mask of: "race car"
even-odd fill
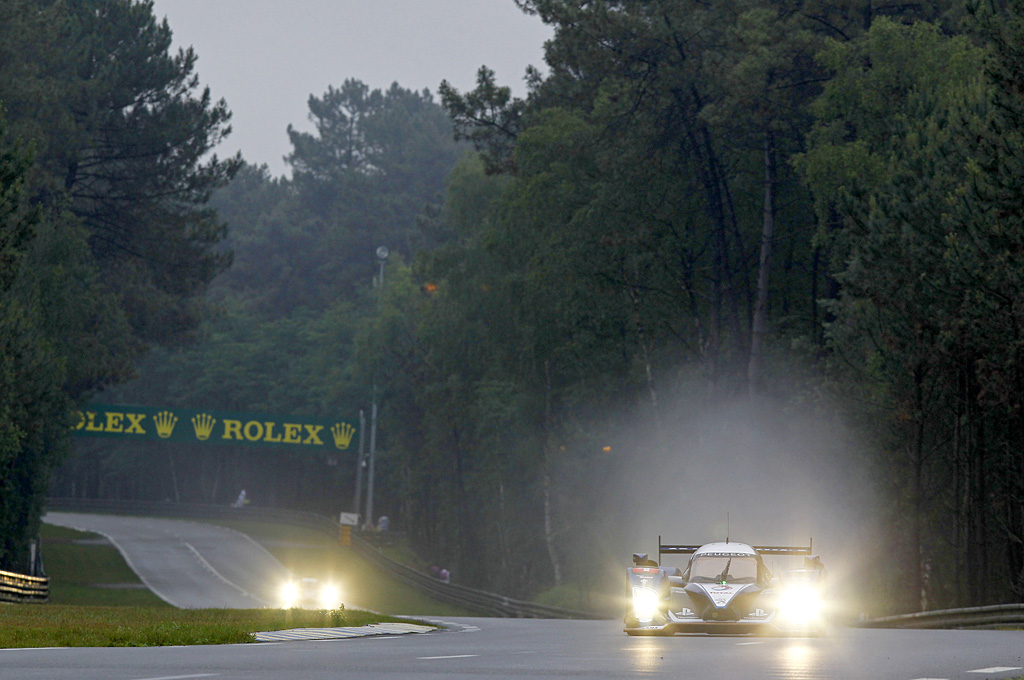
[[[729,541],[697,545],[664,545],[659,535],[659,560],[666,555],[691,555],[684,569],[662,566],[644,553],[633,554],[634,565],[626,571],[633,604],[625,617],[623,630],[629,635],[671,635],[677,633],[760,634],[791,634],[820,635],[826,633],[827,613],[824,605],[826,572],[819,557],[812,555],[812,542],[806,547],[778,546],[754,546]],[[803,556],[804,568],[784,570],[777,577],[770,572],[763,558],[769,556]]]
[[[302,578],[298,580],[290,580],[282,584],[280,595],[281,607],[285,609],[297,608],[302,609],[335,609],[342,605],[338,587],[331,583],[322,583],[316,578]]]

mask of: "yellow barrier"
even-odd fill
[[[49,578],[25,575],[13,572],[0,570],[0,602],[44,602],[48,600],[49,594]]]

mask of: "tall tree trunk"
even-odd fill
[[[633,310],[634,322],[637,333],[637,338],[644,362],[646,385],[653,413],[658,446],[660,450],[664,446],[657,393],[653,378],[653,374],[650,343],[641,316],[640,299],[637,286],[632,283],[631,279],[638,279],[639,277],[629,277],[624,265],[621,270],[622,275],[627,284],[627,289]]]
[[[1011,579],[1011,589],[1018,599],[1024,598],[1024,403],[1024,369],[1021,365],[1024,353],[1018,350],[1014,367],[1016,394],[1016,405],[1015,432],[1010,436],[1012,458],[1010,464],[1012,484],[1007,502],[1009,516],[1007,520],[1008,532],[1007,546],[1008,550],[1008,569]],[[1014,330],[1015,337],[1020,337],[1015,323]]]
[[[818,306],[819,308],[819,277],[821,266],[821,249],[819,245],[814,245],[811,265],[810,298],[811,328],[810,327],[811,335],[814,339],[814,344],[819,350],[825,347],[824,332],[824,327],[819,321]]]
[[[174,455],[172,452],[168,451],[168,457],[172,486],[175,502],[181,502],[176,470]]]
[[[978,489],[975,498],[977,504],[976,513],[978,522],[977,547],[980,555],[978,600],[973,605],[988,605],[990,573],[989,564],[988,515],[989,511],[988,496],[988,471],[986,450],[987,446],[987,434],[983,415],[979,414],[977,419],[978,437],[976,457],[978,463],[976,480],[978,485]]]
[[[455,425],[452,429],[455,469],[456,516],[455,521],[456,535],[454,560],[461,574],[466,572],[473,567],[464,557],[473,553],[471,548],[467,550],[468,544],[471,540],[472,529],[468,526],[472,515],[468,512],[465,485],[464,453],[461,446],[460,429]]]
[[[923,526],[923,503],[924,434],[923,369],[920,363],[914,368],[914,393],[915,427],[912,445],[912,500],[913,508],[911,545],[913,553],[914,566],[912,577],[912,591],[919,597],[918,610],[923,611],[927,604],[924,588],[924,565],[922,536]]]
[[[968,447],[965,452],[967,477],[965,483],[967,498],[965,499],[967,536],[965,541],[968,569],[968,587],[969,605],[981,605],[983,598],[983,583],[985,579],[982,554],[983,549],[982,530],[983,520],[981,513],[984,503],[979,499],[984,484],[978,477],[983,473],[982,452],[984,444],[984,434],[978,401],[979,397],[978,381],[973,364],[968,364],[968,416],[966,425],[968,429]]]
[[[551,482],[546,462],[543,472],[543,489],[544,521],[545,541],[552,567],[552,572],[555,585],[562,585],[562,571],[561,562],[556,550],[552,503]]]
[[[964,518],[965,510],[963,501],[964,497],[964,458],[963,425],[965,408],[966,382],[965,377],[966,369],[963,364],[963,356],[957,371],[957,382],[953,406],[953,479],[954,483],[953,502],[953,522],[954,586],[954,607],[966,607],[964,600],[965,562],[964,555]]]
[[[775,211],[774,192],[776,181],[776,167],[774,135],[766,125],[763,142],[764,186],[763,217],[757,289],[757,296],[753,318],[747,376],[748,394],[752,398],[756,395],[760,379],[763,343],[766,331],[769,285],[775,224]]]
[[[497,534],[498,552],[500,560],[500,572],[503,588],[498,592],[508,592],[507,586],[511,586],[512,591],[518,592],[521,586],[515,579],[511,567],[512,557],[507,528],[509,522],[508,517],[505,487],[502,475],[498,476],[498,511]]]
[[[218,456],[217,459],[214,477],[212,487],[210,493],[209,502],[212,504],[217,504],[217,499],[223,468],[223,457]]]
[[[543,518],[545,542],[552,568],[555,585],[561,585],[562,579],[562,568],[556,545],[554,523],[554,512],[552,500],[551,482],[549,470],[549,453],[552,449],[551,437],[553,413],[553,395],[550,366],[550,362],[545,359],[544,366],[546,394],[544,417],[544,434],[543,438],[544,458],[542,474],[543,510]]]
[[[697,118],[703,99],[695,86],[690,86],[688,101],[681,90],[677,92],[677,99],[684,118],[685,136],[685,153],[695,159],[711,231],[711,306],[709,318],[706,371],[709,378],[710,394],[715,395],[722,372],[723,332],[727,327],[732,333],[734,346],[743,347],[745,342],[742,336],[737,295],[734,285],[728,236],[732,230],[729,220],[728,197],[728,183],[723,176],[711,134],[706,125]],[[728,371],[735,366],[726,366]]]

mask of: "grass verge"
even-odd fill
[[[57,605],[88,605],[105,606],[172,607],[148,590],[126,563],[118,550],[100,535],[43,523],[40,530],[46,567],[51,586],[50,603]]]
[[[560,586],[556,586],[537,594],[535,601],[541,604],[584,612],[602,612],[613,617],[618,617],[620,611],[624,610],[627,604],[625,597],[604,593],[584,590],[573,584],[565,584]]]
[[[50,602],[42,605],[0,605],[0,648],[142,646],[250,643],[254,632],[313,627],[352,627],[404,619],[350,608],[333,611],[265,609],[175,609],[148,590],[114,546],[98,534],[45,524],[40,527],[47,569],[51,582]],[[256,524],[245,529],[279,545],[274,549],[290,562],[299,576],[312,575],[318,566],[340,571],[347,561],[341,558],[324,562],[325,555],[339,549],[326,536],[282,526]],[[374,602],[393,605],[395,610],[404,610],[405,594],[378,582]],[[359,573],[369,566],[355,559],[347,571]],[[366,593],[373,594],[375,589],[367,586]]]
[[[403,620],[362,611],[344,610],[333,611],[258,609],[199,609],[183,610],[170,607],[124,607],[10,605],[0,607],[0,648],[57,647],[128,647],[246,643],[254,641],[251,633],[295,628],[344,627]]]

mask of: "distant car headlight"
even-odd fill
[[[636,618],[640,621],[651,621],[659,610],[660,598],[657,592],[653,589],[642,587],[633,587],[632,591],[633,595],[633,605]]]
[[[820,618],[824,609],[824,605],[821,593],[818,588],[805,585],[787,587],[781,592],[779,602],[779,614],[785,619],[795,623],[801,623],[812,622]]]
[[[291,608],[296,604],[300,593],[298,585],[296,583],[289,581],[282,586],[280,594],[283,608]]]
[[[340,603],[340,593],[339,588],[331,584],[326,584],[321,588],[319,596],[319,604],[322,609],[334,609],[338,607]]]

